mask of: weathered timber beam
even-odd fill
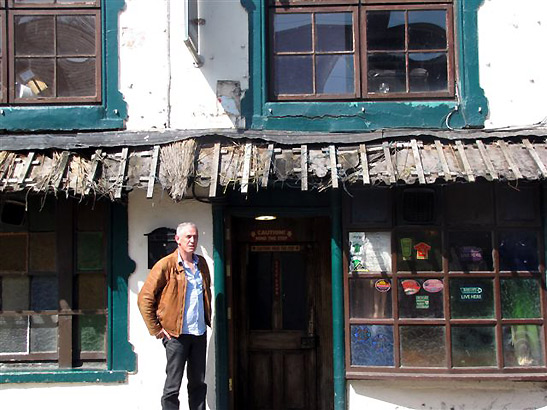
[[[460,140],[457,140],[456,143],[457,150],[461,158],[465,173],[469,182],[475,182],[475,177],[469,163],[467,156],[465,152],[465,148]]]
[[[487,169],[493,180],[498,180],[499,176],[492,163],[483,142],[480,140],[476,140],[476,143],[480,153],[481,157],[487,168]]]

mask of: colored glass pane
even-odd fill
[[[101,352],[105,351],[106,333],[106,317],[103,315],[83,315],[78,318],[79,330],[79,338],[81,351],[90,352]]]
[[[49,233],[30,233],[29,242],[30,249],[29,250],[30,259],[29,264],[29,270],[33,272],[52,272],[56,271],[56,234],[53,232]]]
[[[55,276],[33,276],[31,282],[31,309],[36,311],[49,310],[57,310],[59,305],[58,298],[58,278]]]
[[[1,306],[0,310],[6,311],[29,310],[29,277],[11,276],[5,276],[1,278],[2,292]]]
[[[0,249],[2,249],[2,256],[0,259],[0,272],[27,272],[27,235],[23,233],[21,234],[0,234]]]
[[[401,348],[401,365],[412,367],[446,367],[445,327],[441,326],[403,326],[400,328]]]
[[[539,284],[537,279],[511,278],[513,279],[501,279],[500,283],[501,287],[502,315],[505,318],[537,318],[541,317],[541,310],[539,290]]]
[[[102,270],[104,266],[103,233],[101,232],[79,232],[77,236],[78,240],[77,249],[77,267],[79,271],[93,271]]]
[[[87,274],[85,275],[78,275],[78,305],[79,309],[102,309],[106,308],[106,296],[105,277],[101,274]]]
[[[351,364],[358,366],[393,366],[394,362],[393,351],[394,353],[393,327],[384,325],[352,325],[350,329],[351,345]]]

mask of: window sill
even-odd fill
[[[503,380],[512,381],[547,381],[547,373],[543,372],[539,373],[472,373],[461,374],[449,373],[386,373],[360,372],[352,372],[350,371],[345,373],[347,380],[413,380],[423,379],[428,380],[452,380],[457,381],[472,380],[495,381]]]
[[[123,383],[127,381],[127,376],[128,372],[124,370],[96,370],[90,369],[86,370],[74,369],[67,369],[65,370],[32,371],[4,372],[0,372],[0,384],[13,383]]]

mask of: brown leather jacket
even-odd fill
[[[178,248],[174,252],[158,261],[151,270],[138,296],[138,306],[147,327],[151,335],[157,335],[163,327],[170,335],[177,337],[181,334],[187,282],[183,267],[178,265]],[[203,286],[203,298],[206,324],[211,327],[211,304],[210,275],[206,260],[201,256],[197,255],[198,259],[198,267],[201,273]]]

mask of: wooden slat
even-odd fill
[[[121,155],[120,166],[118,174],[118,177],[116,181],[117,185],[115,192],[115,198],[121,198],[125,176],[126,171],[127,167],[128,149],[127,146],[122,149]]]
[[[370,178],[369,171],[367,154],[366,149],[366,144],[360,144],[359,150],[360,152],[360,159],[362,167],[363,184],[370,184]]]
[[[250,174],[251,160],[252,148],[253,148],[252,143],[248,142],[245,147],[244,158],[243,171],[241,187],[241,193],[248,193],[249,178]]]
[[[308,154],[307,145],[301,145],[300,150],[301,173],[301,190],[303,191],[307,191],[308,189]]]
[[[218,181],[218,176],[220,164],[221,148],[221,144],[222,143],[218,142],[214,144],[213,157],[211,168],[211,179],[209,189],[209,197],[215,197],[217,189]]]
[[[520,171],[520,170],[516,164],[513,160],[509,152],[509,150],[505,141],[498,141],[498,145],[499,145],[504,156],[510,168],[514,174],[517,179],[522,179],[523,177]]]
[[[336,148],[334,145],[330,145],[329,147],[330,165],[331,176],[332,188],[336,188],[335,189],[339,187],[338,174],[337,167]]]
[[[92,163],[92,167],[90,172],[88,176],[87,185],[85,192],[86,195],[90,193],[91,188],[92,184],[96,177],[100,158],[102,155],[102,150],[98,149],[93,156]]]
[[[261,182],[262,187],[266,188],[268,184],[268,182],[272,158],[274,151],[274,144],[269,144],[267,149],[264,167],[264,170]]]
[[[497,172],[494,167],[488,155],[488,153],[485,147],[483,142],[480,140],[476,140],[476,143],[483,161],[486,165],[487,169],[493,180],[498,180],[499,177]]]
[[[436,142],[434,142],[440,162],[442,167],[445,180],[448,181],[452,180],[452,176],[445,156],[443,146],[439,139],[434,141]]]
[[[159,159],[160,147],[161,146],[157,145],[153,147],[153,152],[151,161],[150,174],[148,179],[147,194],[147,198],[152,198],[153,194],[156,177],[158,167]]]
[[[460,140],[456,140],[456,146],[464,167],[464,170],[467,176],[469,182],[475,182],[475,177],[471,168],[469,162],[465,153],[465,148]]]
[[[540,170],[543,177],[547,179],[547,170],[545,166],[541,160],[538,154],[533,146],[528,139],[523,139],[523,143],[528,152]]]
[[[28,153],[27,160],[26,158],[22,171],[21,169],[21,173],[18,177],[17,184],[19,185],[24,184],[24,182],[28,175],[34,159],[35,153],[32,151]]]
[[[411,145],[415,163],[416,169],[416,170],[418,174],[419,183],[422,184],[426,184],[425,176],[419,151],[416,139],[412,139],[411,141]]]
[[[55,181],[53,185],[54,185],[55,189],[59,189],[69,161],[70,155],[69,151],[63,151],[61,155],[61,158],[59,162],[59,166]]]
[[[390,152],[389,144],[385,141],[382,145],[383,152],[385,157],[386,165],[387,170],[389,178],[389,183],[395,183],[396,181],[392,160]]]

